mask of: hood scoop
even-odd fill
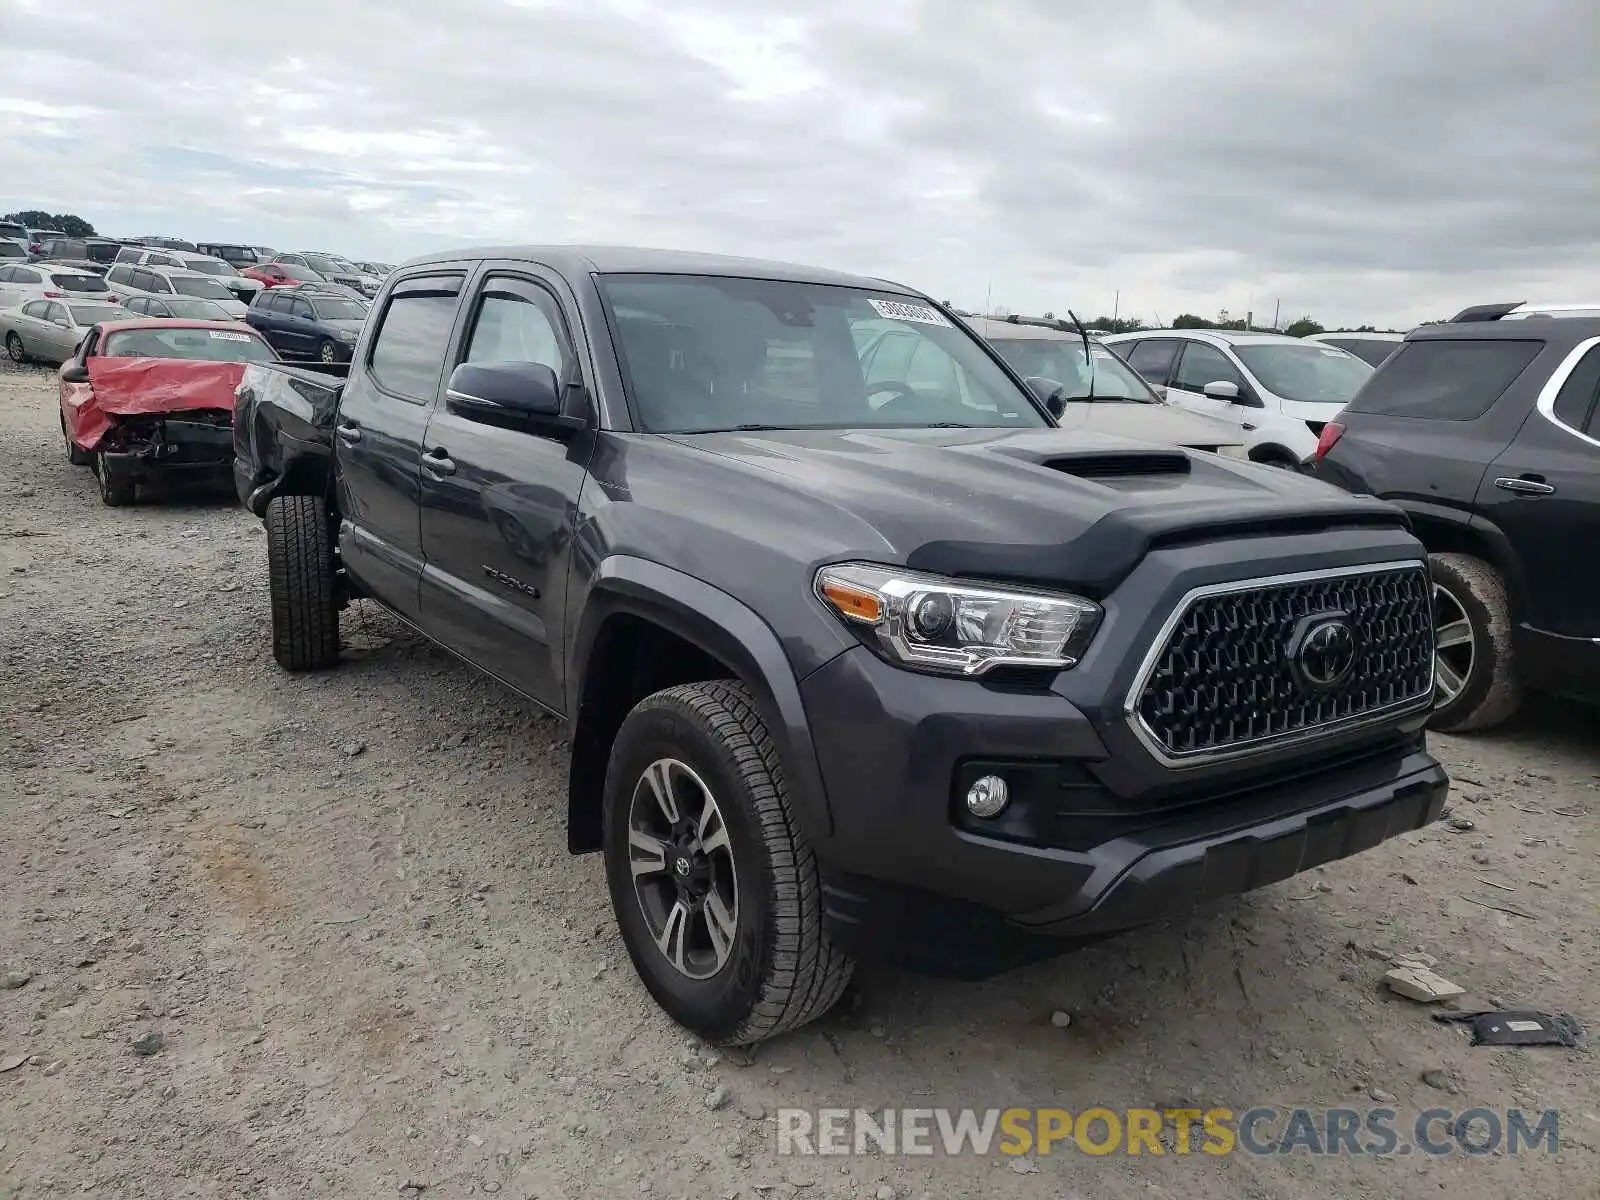
[[[1085,448],[1079,451],[1035,448],[1027,445],[1008,444],[994,447],[994,452],[1065,474],[1084,479],[1109,479],[1156,476],[1185,476],[1190,472],[1191,462],[1186,452],[1176,448]]]

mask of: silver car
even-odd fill
[[[126,314],[120,305],[88,300],[41,300],[28,301],[19,307],[0,311],[0,337],[12,362],[23,363],[31,360],[59,364],[71,358],[89,329],[98,323],[124,319]]]
[[[1083,335],[1040,320],[1015,321],[970,317],[965,322],[997,351],[1001,357],[1039,393],[1050,390],[1051,397],[1042,396],[1061,427],[1111,434],[1159,444],[1184,446],[1244,458],[1243,439],[1235,426],[1165,404],[1141,378],[1090,334],[1090,357],[1085,357]]]

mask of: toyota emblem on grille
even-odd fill
[[[1300,644],[1293,652],[1295,662],[1304,681],[1316,690],[1329,690],[1345,680],[1354,668],[1357,652],[1355,632],[1343,616],[1332,616],[1303,626],[1303,637],[1295,639]]]

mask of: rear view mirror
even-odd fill
[[[1043,377],[1028,377],[1025,382],[1033,393],[1044,405],[1053,418],[1058,418],[1063,414],[1065,407],[1065,384]]]
[[[493,362],[489,363],[464,363],[455,368],[450,378],[446,394],[447,409],[452,413],[482,423],[513,427],[527,427],[539,420],[552,421],[561,416],[561,389],[555,371],[546,364],[527,362]]]
[[[1204,385],[1203,394],[1212,398],[1233,402],[1239,401],[1240,390],[1237,384],[1229,381],[1214,381]]]

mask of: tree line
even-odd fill
[[[49,229],[58,230],[70,237],[82,238],[96,236],[96,230],[90,222],[74,214],[69,213],[51,214],[42,210],[22,210],[5,214],[0,219],[21,224],[30,229]]]

